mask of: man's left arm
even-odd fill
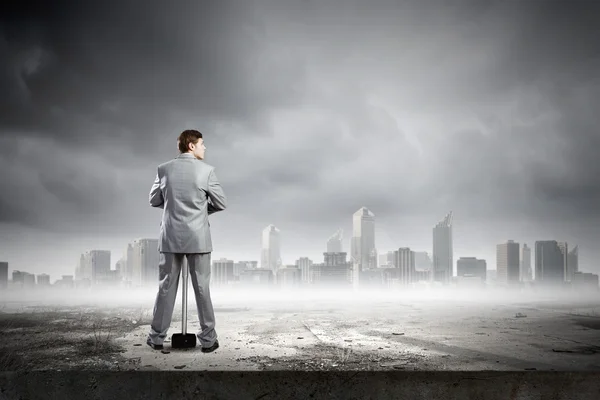
[[[218,179],[215,173],[213,168],[209,173],[208,182],[208,205],[207,209],[208,215],[217,212],[225,210],[227,205],[227,199],[225,195]]]
[[[164,200],[160,186],[160,180],[159,173],[157,173],[154,183],[151,188],[149,195],[149,202],[152,207],[164,208]]]

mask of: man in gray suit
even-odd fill
[[[200,329],[197,334],[203,352],[212,352],[219,347],[215,326],[215,317],[210,295],[210,277],[212,245],[208,215],[226,209],[226,197],[212,167],[203,161],[205,149],[202,134],[194,130],[185,130],[178,138],[179,157],[159,165],[155,181],[149,193],[150,206],[163,209],[159,240],[159,288],[155,303],[152,324],[146,343],[154,349],[161,349],[171,322],[178,286],[180,274],[185,255],[189,268],[199,317]]]

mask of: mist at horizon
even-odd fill
[[[350,309],[354,307],[363,308],[369,305],[385,304],[401,306],[430,306],[443,309],[455,309],[457,304],[490,307],[506,305],[522,305],[549,304],[561,308],[585,304],[598,306],[600,302],[600,291],[570,291],[551,289],[524,290],[499,288],[493,289],[475,288],[421,287],[415,287],[394,291],[389,290],[363,289],[357,291],[332,287],[322,287],[317,290],[305,289],[227,288],[211,288],[211,298],[217,313],[225,307],[237,307],[240,311],[263,307],[312,309],[316,307],[321,310]],[[110,289],[76,289],[65,291],[46,289],[12,291],[0,293],[0,300],[3,304],[2,312],[12,312],[26,308],[41,308],[48,310],[55,308],[85,307],[116,308],[135,308],[152,309],[158,288],[149,288],[131,289],[116,288]],[[182,316],[182,289],[180,285],[177,295],[173,313],[174,318]],[[188,314],[197,314],[191,283],[188,289]]]

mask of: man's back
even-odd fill
[[[149,195],[150,204],[155,207],[163,208],[163,215],[161,225],[158,250],[162,252],[177,253],[207,253],[212,252],[212,243],[208,219],[209,214],[226,209],[226,198],[212,166],[207,164],[188,153],[182,153],[176,158],[158,166],[157,177]]]

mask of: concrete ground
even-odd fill
[[[213,353],[203,354],[199,349],[172,349],[168,340],[163,351],[155,351],[145,344],[153,303],[153,295],[143,295],[140,302],[123,307],[106,301],[84,306],[44,300],[44,312],[29,313],[28,323],[21,327],[13,324],[5,344],[11,343],[10,336],[21,340],[27,331],[27,339],[37,344],[45,334],[45,343],[56,343],[59,329],[63,339],[61,346],[39,347],[33,345],[20,350],[20,355],[4,353],[4,358],[11,361],[4,370],[10,370],[11,366],[26,365],[34,369],[75,369],[80,368],[154,370],[388,370],[440,370],[473,371],[477,370],[518,371],[529,370],[600,371],[600,301],[529,300],[518,302],[479,300],[464,298],[379,298],[375,300],[320,298],[297,300],[289,297],[265,299],[214,297],[220,348]],[[84,314],[102,315],[97,321],[112,321],[111,347],[95,346],[90,332],[100,331],[97,325],[77,325]],[[2,319],[9,322],[19,314],[22,321],[26,312],[37,303],[5,300]],[[76,342],[64,339],[77,331],[88,338],[86,351],[71,351]],[[196,332],[199,326],[191,298],[188,314],[188,332]],[[178,302],[170,334],[181,331],[181,308]],[[31,322],[32,318],[47,321],[50,312],[56,328],[42,329]],[[136,307],[143,312],[136,318]],[[35,365],[34,359],[46,357]]]
[[[290,304],[253,305],[247,308],[217,308],[220,348],[212,354],[202,354],[199,349],[187,350],[171,349],[167,342],[163,352],[151,350],[144,342],[149,326],[141,326],[117,341],[127,350],[123,355],[130,358],[139,358],[141,367],[164,370],[178,368],[189,370],[353,369],[364,370],[398,369],[417,370],[600,370],[600,307],[588,306],[562,309],[554,304],[499,305],[493,306],[459,302],[455,304],[434,301],[411,304],[380,303],[364,305],[354,304],[333,309],[324,303],[301,307]],[[195,314],[190,316],[189,331],[197,332],[198,324]],[[181,326],[176,324],[169,333],[181,332]]]

